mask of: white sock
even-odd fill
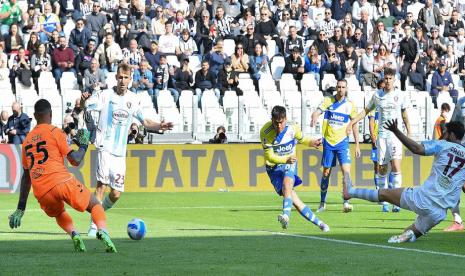
[[[402,176],[400,172],[392,172],[392,183],[394,188],[400,188],[402,185]]]
[[[453,213],[454,222],[459,223],[457,224],[462,224],[462,219],[460,215],[461,214],[455,213]]]

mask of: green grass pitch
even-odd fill
[[[328,210],[319,216],[331,226],[331,232],[323,233],[293,210],[289,229],[283,233],[276,218],[280,211],[281,199],[272,192],[219,192],[215,193],[125,193],[117,204],[107,215],[110,233],[119,251],[115,254],[104,253],[104,248],[100,241],[84,236],[88,252],[75,254],[70,238],[61,231],[53,219],[49,218],[41,211],[34,197],[30,194],[28,208],[19,229],[13,231],[8,227],[7,216],[15,208],[18,195],[0,194],[0,260],[0,275],[238,275],[464,275],[465,261],[465,233],[445,233],[441,230],[450,224],[450,217],[416,242],[402,245],[389,245],[386,240],[392,235],[400,232],[414,220],[415,214],[404,210],[399,213],[381,213],[381,205],[354,200],[354,212],[347,214],[341,213],[342,206],[339,193],[330,192]],[[127,221],[136,217],[143,219],[149,231],[143,241],[131,241],[126,234]],[[88,230],[89,214],[69,211],[78,229],[83,235]],[[314,211],[318,205],[319,192],[300,193],[302,198]]]

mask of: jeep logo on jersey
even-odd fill
[[[278,146],[275,146],[275,151],[278,153],[288,153],[292,150],[294,145],[293,141],[291,141],[286,144]]]
[[[14,193],[18,189],[20,181],[21,174],[21,163],[20,154],[21,150],[19,146],[11,145],[7,145],[3,144],[5,145],[0,145],[0,166],[3,170],[0,170],[0,192]]]
[[[119,109],[114,111],[112,115],[114,119],[118,121],[122,121],[126,120],[129,116],[129,114],[128,112],[124,110]]]
[[[343,122],[345,121],[345,117],[344,116],[333,113],[331,113],[330,120],[339,121],[339,122]]]

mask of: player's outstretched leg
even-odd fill
[[[462,219],[460,215],[460,208],[459,210],[460,200],[455,207],[451,210],[453,217],[453,223],[448,227],[444,229],[444,231],[449,232],[459,231],[463,231],[464,229],[463,223]]]
[[[91,213],[92,221],[96,225],[97,229],[96,237],[104,243],[107,252],[117,252],[116,248],[110,238],[106,228],[107,228],[106,221],[106,216],[103,208],[96,197],[92,196],[89,202],[89,204],[86,210]]]
[[[375,182],[377,190],[386,188],[386,175],[382,175],[379,173],[378,173],[375,178],[376,184]],[[389,204],[386,202],[382,202],[382,211],[385,212],[389,212]]]
[[[292,191],[292,197],[293,203],[296,208],[299,212],[304,218],[320,228],[323,232],[329,232],[330,230],[329,226],[319,219],[312,211],[307,205],[305,205],[297,195],[295,191]]]
[[[344,182],[351,179],[350,176],[350,166],[347,166],[347,164],[345,164],[341,166],[341,168],[343,172],[343,185],[344,187]],[[346,213],[350,212],[353,210],[353,206],[349,203],[349,200],[345,200],[344,198],[343,207],[343,212]]]
[[[376,190],[359,188],[354,188],[351,181],[350,177],[347,176],[349,175],[344,175],[345,181],[343,181],[343,191],[342,196],[344,200],[348,200],[352,198],[357,198],[367,200],[373,202],[379,202],[379,197],[378,195],[380,190]]]
[[[67,233],[71,236],[74,245],[75,251],[81,252],[86,251],[86,249],[83,241],[81,237],[77,231],[75,230],[72,219],[66,211],[64,211],[55,217],[55,218],[58,225]]]
[[[98,230],[97,235],[96,235],[98,239],[102,241],[106,247],[106,252],[113,253],[117,253],[117,250],[115,246],[110,238],[109,234],[104,230]]]
[[[293,203],[292,198],[290,197],[284,197],[283,200],[283,205],[282,214],[278,215],[278,221],[280,222],[283,229],[287,229],[289,224],[290,216]]]

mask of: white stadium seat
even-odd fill
[[[60,85],[61,91],[69,89],[70,90],[74,90],[79,89],[79,88],[76,77],[75,77],[74,73],[70,72],[64,72],[60,80]]]
[[[284,69],[285,65],[285,61],[284,57],[280,56],[274,56],[272,60],[271,61],[271,70],[272,76],[274,80],[279,80]]]
[[[234,54],[235,50],[235,41],[232,39],[225,39],[223,42],[223,52],[229,57]]]

